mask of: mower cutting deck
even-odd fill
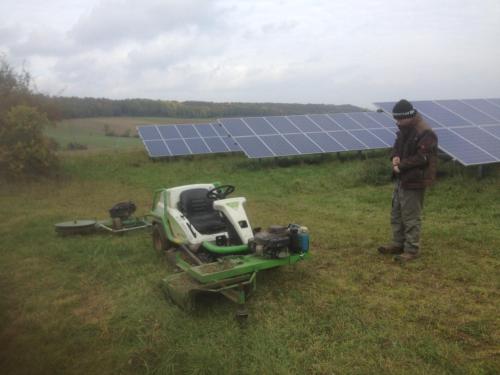
[[[306,228],[296,224],[285,226],[272,226],[266,230],[252,229],[244,208],[246,199],[242,197],[226,198],[235,190],[234,186],[213,184],[197,184],[157,190],[154,195],[151,215],[153,226],[153,245],[158,252],[167,252],[167,256],[181,272],[170,275],[164,279],[162,284],[167,296],[180,306],[189,310],[194,308],[196,295],[201,292],[220,293],[239,305],[243,307],[247,298],[256,288],[256,276],[259,271],[298,262],[309,256],[309,235]],[[240,308],[240,315],[246,315]]]
[[[102,231],[117,234],[150,227],[151,223],[146,216],[140,218],[132,216],[136,209],[135,204],[131,201],[127,202],[121,202],[116,204],[109,210],[110,218],[106,220],[75,220],[54,224],[55,232],[63,236],[79,234],[89,234]]]

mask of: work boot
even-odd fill
[[[399,254],[403,253],[403,246],[393,245],[395,244],[388,244],[390,245],[385,245],[381,246],[378,248],[378,252],[382,254]]]
[[[393,258],[394,260],[395,261],[401,264],[403,264],[407,262],[415,259],[419,257],[419,254],[417,253],[404,252],[404,253],[397,255]]]

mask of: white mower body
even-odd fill
[[[209,233],[204,233],[195,227],[195,223],[190,221],[186,212],[182,212],[182,197],[190,192],[203,189],[207,192],[216,187],[214,184],[192,184],[166,189],[158,197],[153,207],[153,213],[162,216],[166,214],[167,219],[173,239],[177,243],[182,244],[186,244],[192,248],[198,248],[203,242],[216,243],[216,239],[222,237],[229,238],[230,234],[227,226],[218,230],[210,230]],[[225,222],[233,227],[233,233],[237,233],[242,244],[248,244],[248,241],[253,238],[253,232],[244,208],[244,204],[247,200],[243,197],[221,199],[214,200],[212,218],[219,218],[220,222]]]

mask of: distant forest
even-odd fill
[[[58,118],[78,118],[118,116],[147,117],[203,118],[229,117],[240,116],[262,116],[322,113],[351,112],[363,111],[364,109],[355,106],[349,105],[303,104],[273,103],[224,103],[193,101],[172,101],[141,99],[133,99],[115,100],[100,98],[62,97],[39,95],[39,101],[44,102],[45,107],[57,111]]]

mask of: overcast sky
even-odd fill
[[[436,99],[500,97],[500,0],[419,0],[414,2],[398,0],[371,1],[365,0],[338,1],[334,0],[91,0],[0,0],[0,51],[14,68],[24,65],[34,77],[38,90],[51,95],[180,100],[321,103],[369,106],[372,102],[404,98],[415,99]]]

